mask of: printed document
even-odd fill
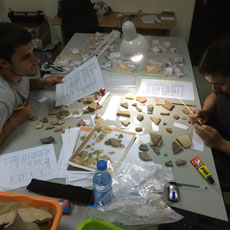
[[[83,97],[85,97],[97,91],[101,88],[104,88],[104,84],[103,77],[99,64],[96,57],[94,55],[94,57],[90,59],[86,62],[80,66],[75,69],[63,78],[63,83],[61,84],[57,84],[56,89],[56,106],[64,105],[68,105],[67,106],[71,104],[77,100]]]
[[[30,183],[33,178],[44,180],[48,180],[56,178],[58,170],[56,157],[54,149],[53,144],[48,144],[50,145],[45,145],[37,147],[0,155],[0,188],[4,190],[9,190],[16,189],[21,187],[26,186]]]
[[[137,94],[141,96],[151,97],[172,98],[178,99],[179,98],[186,100],[194,100],[193,82],[173,81],[154,80],[146,79],[142,79],[141,82],[139,89]]]

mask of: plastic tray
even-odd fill
[[[53,212],[55,216],[53,222],[52,227],[51,225],[51,230],[57,230],[58,225],[62,215],[62,209],[58,201],[54,200],[54,199],[36,196],[29,195],[23,194],[12,193],[4,192],[0,192],[0,201],[5,202],[21,202],[33,207],[43,207],[48,209]]]
[[[93,218],[89,218],[87,219],[80,224],[77,228],[77,230],[122,230],[122,229],[112,224],[98,219]]]

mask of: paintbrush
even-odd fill
[[[200,119],[198,117],[197,119],[195,115],[190,108],[185,104],[181,98],[179,98],[179,99],[188,110],[195,118],[199,123],[201,125],[203,125]]]

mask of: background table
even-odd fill
[[[172,154],[171,145],[176,136],[185,134],[185,130],[173,129],[173,134],[168,134],[165,129],[161,121],[160,126],[160,132],[163,136],[163,146],[160,148],[161,152],[159,156],[152,151],[149,151],[150,155],[155,163],[164,164],[165,161],[170,159],[174,161],[177,158],[182,158],[188,161],[184,167],[173,167],[173,173],[176,181],[178,182],[206,186],[208,190],[184,187],[180,187],[181,201],[174,204],[170,204],[171,206],[223,220],[227,220],[227,217],[221,191],[211,151],[206,145],[203,152],[190,149],[184,150],[179,156]],[[54,144],[55,151],[58,160],[62,142],[60,133],[56,133],[52,130],[34,130],[35,122],[29,121],[23,124],[14,131],[0,149],[0,153],[7,153],[41,145],[40,138],[46,137],[51,135],[55,137],[56,142]],[[183,56],[185,62],[184,71],[186,76],[180,80],[175,76],[168,77],[166,80],[176,80],[193,82],[195,101],[185,101],[185,103],[191,103],[200,106],[196,85],[186,44],[184,38],[174,37],[155,37],[163,41],[170,41],[176,45],[180,51],[179,56]],[[40,117],[47,116],[49,110],[54,109],[55,99],[55,92],[45,90],[43,91],[34,91],[31,95],[30,100],[35,104],[33,107],[33,113]],[[74,229],[78,224],[84,220],[88,208],[84,206],[78,206],[78,211],[76,208],[71,216],[63,216],[60,223],[60,229]],[[88,45],[86,42],[93,34],[75,34],[59,56],[64,60],[70,53],[69,48],[82,48],[87,49]],[[210,186],[189,162],[189,160],[198,155],[199,155],[211,172],[216,183]],[[122,97],[121,102],[125,101],[124,96],[128,94],[136,94],[138,88],[121,88],[119,89],[108,89],[112,95],[119,95]],[[161,117],[162,121],[166,121],[169,125],[173,123],[172,114],[184,115],[182,112],[183,106],[176,106],[169,117],[165,118]],[[145,129],[145,133],[151,131],[150,119],[148,119],[149,115],[144,114],[144,120],[141,124]],[[84,107],[83,103],[75,102],[67,110],[72,111]],[[162,77],[140,76],[136,75],[137,87],[140,83],[141,79],[146,78],[158,79],[162,80]],[[122,123],[117,119],[115,122],[105,121],[105,124],[114,125],[120,129]],[[103,108],[96,111],[96,113],[103,114],[109,102],[109,97],[103,104]],[[160,108],[155,105],[154,98],[148,98],[148,103],[154,104],[154,113],[159,111]],[[78,120],[73,118],[67,120],[65,124],[68,124],[74,127]],[[116,77],[118,74],[103,70],[104,76]],[[192,137],[193,127],[185,120],[185,124],[190,126],[186,133]],[[38,100],[45,95],[49,99],[44,103],[39,103]],[[14,190],[13,192],[28,193],[25,188]],[[105,62],[105,55],[99,58],[100,63]],[[83,119],[90,119],[91,114],[86,114]],[[64,179],[56,179],[55,182],[64,183]],[[165,54],[164,57],[170,57],[176,54]],[[138,138],[136,144],[141,144]],[[119,40],[115,45],[119,45]],[[181,119],[179,123],[183,123]],[[175,101],[173,99],[169,101]],[[134,227],[130,229],[136,229]]]
[[[134,21],[133,22],[138,32],[142,34],[150,35],[169,36],[171,31],[173,27],[174,22],[169,20],[164,20],[159,23],[143,23],[143,22],[139,16],[134,14],[128,13],[122,13],[121,16],[118,16],[119,13],[115,12],[111,12],[113,13],[104,16],[99,19],[98,22],[99,29],[103,32],[109,32],[113,29],[117,29],[121,30],[122,23],[128,20]],[[49,19],[49,24],[52,25],[57,25],[62,26],[62,20],[60,17],[56,16],[55,17],[50,20]],[[156,15],[160,20],[160,15],[158,14],[153,14]]]

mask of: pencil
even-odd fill
[[[179,99],[189,111],[195,118],[195,115],[192,111],[182,100],[182,99],[179,98]],[[198,118],[195,119],[201,124],[199,125],[203,125],[200,119]]]
[[[176,102],[172,102],[172,104],[177,105],[185,105],[182,103]],[[195,107],[197,106],[193,104],[185,104],[186,106]]]
[[[13,110],[16,111],[26,108],[24,107],[26,106],[20,106],[18,107],[17,107]],[[33,104],[32,105],[33,107]]]

